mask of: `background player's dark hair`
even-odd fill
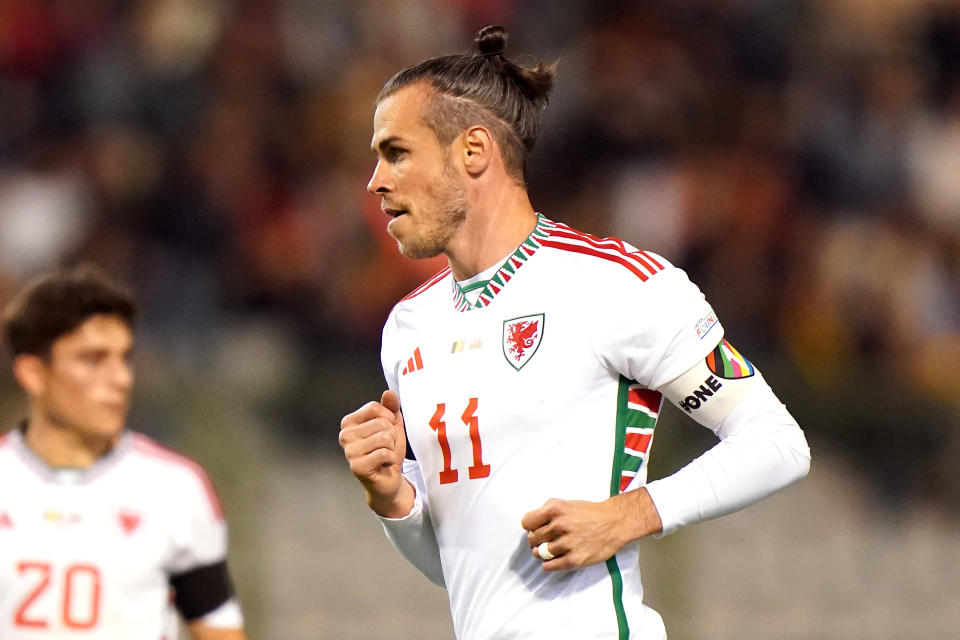
[[[554,83],[556,64],[547,65],[540,63],[531,68],[521,66],[506,58],[503,53],[508,37],[502,26],[487,26],[480,30],[474,40],[477,50],[472,54],[454,54],[430,59],[398,72],[385,84],[378,97],[378,102],[410,84],[422,81],[429,82],[435,91],[423,114],[425,122],[436,134],[442,145],[447,146],[466,128],[479,124],[488,128],[499,145],[507,170],[519,181],[523,182],[527,156],[534,147],[540,130],[540,116],[548,101],[548,95]]]
[[[133,296],[98,267],[85,264],[79,266],[42,275],[31,281],[11,300],[3,314],[3,326],[4,338],[12,356],[27,354],[49,357],[52,344],[59,338],[71,332],[93,315],[103,314],[116,316],[132,327],[136,314],[136,304]]]

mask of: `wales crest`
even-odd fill
[[[503,337],[502,342],[503,352],[507,360],[516,370],[520,370],[534,355],[541,341],[543,334],[545,317],[543,313],[505,320],[503,324]]]

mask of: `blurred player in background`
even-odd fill
[[[450,266],[396,304],[383,329],[382,362],[389,390],[342,420],[339,443],[395,547],[433,581],[447,587],[455,631],[460,640],[551,638],[664,639],[662,618],[642,603],[637,540],[745,507],[803,477],[809,469],[809,450],[802,431],[750,361],[736,351],[700,290],[665,259],[623,243],[582,233],[534,212],[524,182],[525,161],[537,138],[540,115],[554,80],[553,67],[524,68],[503,57],[506,34],[501,27],[487,27],[477,35],[477,53],[433,58],[394,75],[378,96],[372,146],[379,160],[367,189],[380,198],[401,253],[416,258],[445,254]],[[658,414],[664,398],[716,433],[720,442],[675,474],[647,484],[647,463]]]
[[[243,621],[227,569],[227,530],[219,502],[204,471],[194,462],[163,447],[143,435],[124,429],[134,378],[131,361],[135,300],[103,273],[89,266],[49,274],[32,282],[12,300],[3,317],[3,332],[13,359],[13,374],[29,398],[29,416],[20,426],[0,436],[0,639],[72,638],[173,640],[179,625],[172,606],[178,610],[194,640],[244,640]]]

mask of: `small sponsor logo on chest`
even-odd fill
[[[408,360],[406,365],[402,371],[401,375],[406,375],[423,369],[424,365],[420,349],[418,345]]]
[[[62,511],[58,509],[48,509],[43,512],[43,520],[48,523],[59,526],[67,526],[79,524],[83,520],[83,516],[79,513]]]
[[[451,354],[462,353],[468,351],[474,351],[482,348],[483,344],[481,337],[470,340],[453,340],[450,351]]]

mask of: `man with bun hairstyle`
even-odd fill
[[[28,284],[8,305],[3,316],[3,334],[12,357],[13,375],[28,396],[29,414],[19,427],[0,435],[0,638],[7,640],[83,639],[114,640],[174,640],[177,630],[177,609],[194,640],[245,640],[242,616],[226,566],[227,532],[221,508],[207,476],[199,465],[124,427],[134,380],[131,360],[135,303],[131,295],[95,267],[85,266],[44,275]]]
[[[447,588],[456,636],[461,640],[556,638],[663,639],[666,633],[660,615],[643,604],[637,540],[743,508],[805,476],[809,468],[809,450],[802,431],[753,364],[736,350],[700,290],[664,258],[616,239],[585,234],[536,212],[528,197],[523,174],[554,79],[554,67],[523,68],[503,56],[507,33],[494,25],[478,32],[476,53],[433,58],[400,72],[388,81],[377,99],[372,146],[378,161],[367,190],[379,198],[400,251],[413,259],[444,254],[450,265],[397,303],[385,323],[381,355],[388,391],[342,419],[339,440],[351,468],[395,547],[432,581]],[[647,483],[647,468],[658,412],[669,401],[720,437],[715,446],[671,476]]]

